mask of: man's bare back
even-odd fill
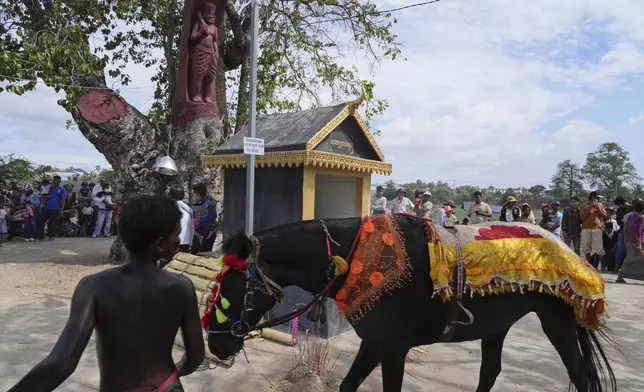
[[[51,354],[23,378],[10,392],[26,391],[31,392],[53,390],[73,373],[94,329],[96,330],[96,343],[101,377],[100,392],[120,392],[141,387],[159,388],[176,371],[178,376],[190,374],[199,366],[204,356],[204,347],[195,292],[192,283],[188,278],[161,270],[151,261],[160,256],[172,259],[178,248],[178,228],[166,238],[151,245],[146,253],[149,257],[131,257],[126,264],[84,278],[77,284],[72,300],[70,317]],[[180,328],[184,339],[186,354],[178,364],[174,364],[171,353],[175,338]],[[128,216],[125,208],[120,219],[126,214],[126,226]]]

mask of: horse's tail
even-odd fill
[[[581,326],[577,326],[577,334],[579,346],[582,356],[587,368],[588,392],[604,392],[608,391],[613,392],[617,392],[616,379],[613,370],[600,340],[600,338],[610,345],[617,346],[615,341],[608,335],[607,331],[603,328],[596,331],[590,331]]]

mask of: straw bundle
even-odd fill
[[[220,272],[220,265],[218,265],[215,258],[207,257],[179,252],[175,257],[165,268],[168,271],[183,275],[187,277],[193,282],[199,304],[200,315],[203,315],[210,306],[212,295],[211,291],[214,284],[215,276]]]

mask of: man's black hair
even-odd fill
[[[574,200],[578,202],[580,202],[580,201],[579,197],[575,196],[574,196],[569,200],[573,201]]]
[[[597,198],[599,196],[598,192],[594,191],[593,191],[591,192],[590,192],[589,196],[589,200],[593,200]]]
[[[644,201],[643,203],[641,199],[635,199],[632,204],[633,208],[633,210],[637,213],[642,213],[644,210]]]
[[[132,198],[127,201],[120,212],[118,230],[121,238],[127,250],[135,255],[142,255],[146,253],[153,242],[159,238],[168,238],[178,227],[181,217],[181,213],[173,200],[167,197],[163,196],[140,195]]]
[[[385,189],[381,186],[377,186],[376,189],[376,191],[380,191]]]
[[[52,177],[52,180],[56,180],[61,181],[61,177],[58,175],[56,175]]]
[[[172,186],[169,193],[171,198],[176,201],[183,200],[185,195],[183,186],[178,184],[173,186]]]
[[[6,184],[5,180],[0,180],[0,183],[6,186]]]
[[[480,196],[482,197],[482,192],[478,191],[476,191],[473,193],[473,197]]]
[[[207,189],[205,184],[201,183],[197,183],[192,187],[193,192],[197,193],[205,197],[207,194]]]
[[[626,204],[626,201],[624,197],[622,196],[617,196],[614,200],[614,204],[620,206]]]

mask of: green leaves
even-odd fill
[[[636,170],[630,159],[630,154],[617,143],[611,142],[601,144],[595,151],[587,155],[586,163],[583,168],[583,172],[591,187],[597,187],[616,191],[625,185],[635,185],[640,178],[637,174]]]

